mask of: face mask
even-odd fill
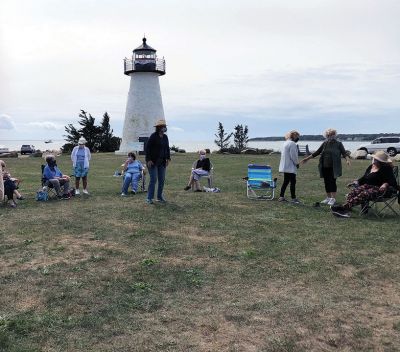
[[[131,163],[135,160],[131,157],[128,157],[128,162]]]
[[[204,160],[206,157],[206,155],[201,154],[199,157],[200,160]]]
[[[297,136],[296,138],[292,140],[296,143],[300,140],[299,139]]]
[[[160,131],[164,133],[168,132],[167,131],[167,127],[162,127]]]
[[[48,163],[49,166],[52,167],[56,166],[56,160],[50,160]]]

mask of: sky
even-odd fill
[[[341,133],[359,133],[400,132],[400,1],[396,0],[184,0],[68,0],[0,0],[0,140],[19,139],[63,138],[65,124],[77,122],[80,108],[90,112],[99,121],[106,110],[109,114],[115,134],[121,136],[130,78],[123,74],[123,59],[130,56],[133,49],[140,45],[145,33],[148,44],[157,49],[158,56],[166,58],[167,74],[159,78],[170,140],[213,140],[219,120],[229,132],[237,124],[248,125],[250,137],[283,135],[288,130],[297,129],[303,134],[321,134],[327,127],[334,127]]]

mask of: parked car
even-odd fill
[[[374,140],[369,144],[365,144],[360,146],[357,150],[363,150],[367,151],[367,153],[371,154],[379,150],[382,150],[386,152],[391,156],[393,157],[394,156],[398,153],[400,153],[400,137],[396,136],[397,137],[380,137]]]
[[[35,152],[35,147],[32,145],[22,145],[21,148],[21,155],[28,154],[36,153]]]
[[[9,148],[6,147],[2,145],[0,145],[0,153],[9,153]]]

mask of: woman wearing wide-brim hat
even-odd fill
[[[155,131],[149,138],[146,145],[146,161],[150,177],[146,202],[149,204],[153,204],[153,200],[155,191],[155,185],[158,181],[157,197],[157,201],[165,203],[166,201],[163,195],[163,191],[165,179],[166,169],[170,161],[170,154],[169,141],[166,134],[167,130],[166,120],[160,119],[154,124]]]
[[[74,148],[71,154],[71,159],[73,163],[73,173],[75,177],[75,194],[80,196],[80,178],[82,178],[83,188],[83,193],[87,195],[89,194],[87,187],[87,178],[89,170],[89,162],[91,158],[91,154],[89,148],[85,146],[87,142],[84,137],[80,137],[78,141],[78,145],[74,147]]]
[[[335,206],[331,207],[333,214],[344,217],[349,217],[349,212],[352,207],[362,204],[375,199],[380,196],[384,195],[391,191],[391,189],[397,189],[398,185],[394,175],[392,161],[389,157],[389,155],[383,151],[377,151],[373,156],[372,164],[367,168],[363,176],[349,185],[354,187],[347,196],[346,201],[342,206]]]

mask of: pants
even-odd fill
[[[209,174],[209,172],[205,170],[201,169],[196,169],[192,170],[193,179],[197,181],[203,176],[208,176]]]
[[[14,182],[12,180],[8,179],[7,178],[4,182],[4,191],[5,197],[6,195],[8,199],[11,200],[13,199],[13,194],[15,189],[16,191],[16,186]]]
[[[334,177],[333,168],[322,168],[323,180],[324,178],[325,189],[326,193],[338,192],[337,191],[337,187],[336,180]]]
[[[153,165],[153,166],[149,168],[149,173],[150,179],[148,188],[147,199],[151,201],[154,197],[155,189],[155,185],[158,179],[158,183],[157,198],[159,200],[163,199],[162,193],[163,193],[164,182],[165,180],[166,166],[162,165]]]
[[[291,198],[294,199],[296,198],[296,174],[292,173],[284,173],[284,180],[281,189],[280,193],[280,197],[284,197],[285,192],[287,187],[289,184],[290,182],[290,186]]]
[[[132,191],[137,192],[138,188],[138,183],[141,178],[141,173],[126,173],[124,178],[122,190],[122,193],[126,194],[128,191],[129,185],[131,185]]]
[[[348,209],[358,205],[363,204],[371,200],[375,199],[379,196],[383,194],[383,192],[379,190],[379,186],[373,186],[365,184],[360,186],[353,189],[347,196],[346,202],[344,205],[345,208]]]
[[[58,196],[60,196],[61,190],[61,186],[63,186],[63,194],[68,194],[69,190],[69,181],[67,181],[64,179],[51,179],[47,181],[49,186],[51,185],[55,190]]]

